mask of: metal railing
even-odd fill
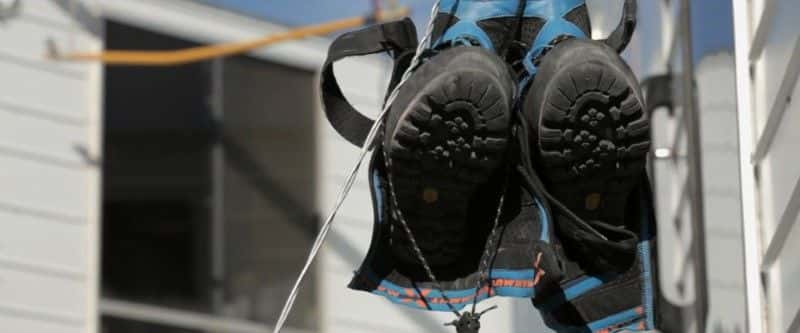
[[[654,123],[652,127],[661,129],[669,128],[668,133],[660,134],[662,142],[655,142],[651,156],[651,174],[656,185],[656,177],[662,179],[662,183],[673,183],[672,190],[656,188],[654,192],[661,206],[660,239],[674,239],[676,259],[671,262],[660,259],[661,265],[672,265],[663,268],[674,273],[661,285],[667,288],[671,287],[679,293],[677,301],[664,298],[661,303],[662,321],[662,332],[701,332],[705,330],[708,305],[705,247],[702,164],[698,110],[696,99],[689,10],[688,1],[684,0],[667,4],[679,8],[664,8],[677,12],[675,24],[666,28],[671,30],[671,40],[665,41],[665,45],[670,45],[666,63],[669,73],[644,80],[643,85],[649,112],[665,110],[668,117],[662,119],[663,123]],[[674,196],[670,198],[658,198],[660,196]]]
[[[781,258],[800,214],[800,178],[796,181],[787,202],[777,218],[775,230],[771,237],[767,238],[766,218],[757,214],[763,214],[763,210],[759,210],[757,204],[763,201],[763,191],[770,191],[760,181],[762,174],[769,171],[761,167],[769,157],[774,141],[782,129],[786,130],[789,126],[782,126],[800,75],[800,36],[796,37],[782,78],[767,78],[765,73],[753,74],[758,69],[756,65],[764,56],[779,1],[775,0],[764,0],[762,13],[751,13],[754,1],[734,1],[734,22],[737,53],[737,98],[739,109],[740,162],[744,216],[743,224],[746,268],[745,268],[748,308],[748,333],[773,332],[777,323],[771,323],[771,314],[783,310],[769,307],[782,302],[771,298],[777,296],[769,292],[770,285],[769,280]],[[762,93],[755,88],[755,77],[760,74],[762,79],[780,83],[769,110],[756,103],[755,94]],[[800,332],[800,312],[796,312],[786,332]],[[766,124],[759,130],[753,124],[757,114],[765,114]],[[779,165],[771,168],[798,168],[800,161],[795,165]],[[757,15],[759,22],[753,22]]]

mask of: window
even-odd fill
[[[102,331],[112,333],[175,333],[212,331],[201,324],[171,323],[169,317],[175,311],[200,318],[216,318],[254,325],[273,325],[315,236],[317,221],[315,194],[317,188],[313,73],[302,71],[246,57],[237,57],[174,67],[106,67],[102,260]],[[195,46],[189,42],[108,21],[106,35],[108,49],[173,49]],[[290,327],[314,330],[314,321],[302,319],[316,314],[316,294],[313,281],[307,281],[298,299]],[[161,310],[161,320],[126,313],[126,306]]]

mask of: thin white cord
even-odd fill
[[[382,110],[369,132],[361,149],[360,155],[352,169],[340,193],[337,198],[334,208],[329,215],[322,226],[315,240],[308,257],[288,297],[272,333],[279,333],[283,327],[294,304],[300,286],[319,251],[331,227],[333,220],[343,204],[354,182],[363,161],[373,145],[378,132],[382,124],[383,119],[398,95],[400,88],[406,83],[414,69],[418,66],[420,57],[424,50],[429,47],[430,39],[432,33],[434,20],[439,10],[440,1],[436,0],[432,8],[429,21],[424,35],[409,66],[404,73],[400,81],[393,90],[386,101]]]

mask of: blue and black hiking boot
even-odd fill
[[[595,332],[599,333],[652,331],[660,328],[658,276],[656,225],[649,184],[643,171],[640,175],[641,180],[631,192],[631,197],[625,210],[625,229],[633,233],[638,240],[634,248],[634,259],[624,272],[611,269],[603,271],[587,268],[586,262],[582,258],[586,254],[576,254],[573,250],[574,244],[569,245],[563,241],[571,237],[562,234],[554,240],[563,268],[564,277],[559,292],[538,294],[533,300],[534,305],[540,312],[546,324],[558,333],[584,333]],[[556,218],[557,223],[564,223],[564,216]],[[604,251],[602,247],[597,247],[598,252]]]
[[[420,309],[455,312],[488,297],[499,296],[530,298],[548,288],[557,288],[562,273],[551,242],[555,232],[547,208],[531,182],[533,172],[529,153],[521,153],[528,145],[525,123],[514,108],[518,91],[512,68],[502,59],[519,27],[523,2],[516,0],[448,0],[442,2],[434,23],[433,42],[398,93],[383,122],[383,138],[375,145],[369,171],[375,221],[369,252],[349,287],[382,295],[394,302]],[[391,92],[409,65],[417,41],[412,22],[405,20],[377,25],[342,35],[332,45],[322,75],[322,96],[328,118],[335,129],[352,143],[362,146],[373,121],[355,110],[342,94],[332,69],[332,63],[346,57],[387,51],[395,57],[395,72],[389,88]]]
[[[650,145],[649,120],[643,106],[643,98],[636,78],[619,54],[630,40],[636,21],[636,1],[627,0],[619,27],[604,41],[590,40],[591,28],[585,0],[540,0],[527,3],[520,42],[528,49],[516,62],[520,71],[521,109],[530,129],[531,158],[543,187],[542,191],[551,206],[557,232],[556,247],[563,266],[564,277],[559,292],[536,295],[534,301],[551,327],[559,332],[615,332],[619,330],[654,329],[654,270],[653,259],[654,225],[645,167]]]
[[[635,22],[635,1],[628,0],[621,25],[604,43],[589,40],[590,25],[584,0],[444,0],[435,22],[434,45],[401,89],[382,124],[383,138],[374,148],[369,175],[375,220],[370,249],[349,287],[383,296],[394,302],[420,309],[460,313],[456,328],[464,319],[477,318],[474,303],[494,295],[532,298],[550,326],[560,332],[600,332],[654,327],[653,304],[654,285],[652,209],[643,162],[648,148],[648,123],[642,111],[637,82],[617,54],[626,46]],[[335,130],[360,147],[375,122],[355,110],[341,92],[332,69],[333,62],[351,56],[388,52],[395,57],[395,72],[388,91],[392,91],[409,65],[418,41],[412,22],[407,20],[382,24],[342,35],[333,42],[322,75],[322,95],[326,113]],[[472,317],[458,312],[472,303]]]
[[[457,45],[465,45],[478,46],[491,51],[501,57],[506,57],[515,42],[515,37],[519,32],[523,8],[527,0],[442,0],[440,4],[440,9],[433,22],[432,38],[435,48],[439,48]]]
[[[548,192],[572,213],[606,235],[609,241],[592,242],[588,240],[573,241],[567,236],[563,241],[577,252],[585,253],[587,268],[603,271],[610,269],[623,270],[628,267],[635,257],[636,234],[623,228],[625,220],[625,208],[633,190],[641,180],[650,146],[649,120],[643,106],[643,98],[637,81],[631,70],[618,54],[627,42],[612,47],[603,42],[589,39],[588,31],[565,18],[570,12],[575,17],[585,17],[576,21],[588,26],[588,14],[584,0],[538,1],[542,8],[535,8],[544,15],[551,15],[538,30],[529,51],[522,61],[525,65],[527,76],[523,81],[522,108],[532,132],[533,158]],[[635,1],[627,1],[619,30],[633,29],[627,21],[635,18]],[[605,248],[608,255],[598,257],[597,246]],[[631,34],[616,32],[612,35]]]
[[[402,88],[386,119],[383,147],[392,190],[389,205],[400,212],[412,231],[423,254],[431,266],[451,265],[471,247],[470,234],[474,228],[469,223],[470,207],[486,207],[488,211],[495,212],[500,189],[492,179],[502,179],[510,134],[510,119],[515,87],[508,67],[494,54],[483,48],[468,46],[457,46],[442,50],[424,61]],[[411,263],[419,261],[403,228],[397,227],[392,237],[395,253],[398,257]],[[486,197],[478,195],[482,188],[495,194]]]
[[[383,146],[391,192],[389,203],[396,221],[404,218],[428,264],[434,268],[449,266],[464,259],[475,247],[475,233],[491,223],[502,189],[499,185],[507,168],[507,159],[510,136],[511,113],[515,98],[516,87],[510,67],[503,61],[502,56],[512,39],[506,23],[518,16],[519,1],[446,0],[441,2],[431,38],[433,46],[400,91],[386,119]],[[404,227],[396,227],[392,234],[392,248],[398,260],[417,265],[420,260]],[[476,221],[469,216],[488,216],[482,221]]]

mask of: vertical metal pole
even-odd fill
[[[738,130],[739,138],[739,160],[741,191],[745,277],[745,284],[747,304],[747,333],[764,333],[763,311],[764,307],[761,291],[760,260],[760,233],[756,210],[756,198],[755,169],[751,161],[754,144],[754,125],[749,54],[751,47],[751,23],[748,5],[750,1],[738,0],[731,0],[734,14],[734,30],[736,62],[736,79]]]
[[[701,138],[700,131],[701,126],[698,107],[696,101],[696,93],[691,20],[691,9],[689,0],[683,0],[681,4],[681,29],[683,29],[684,43],[682,58],[682,92],[684,100],[684,118],[688,144],[687,151],[689,158],[687,162],[688,173],[687,177],[692,223],[692,244],[690,248],[693,259],[695,292],[695,301],[693,313],[695,328],[690,328],[698,332],[705,332],[708,304],[708,300],[705,246],[705,221],[703,193]]]
[[[214,59],[211,64],[211,80],[210,99],[211,113],[213,121],[213,130],[214,140],[211,153],[211,233],[210,237],[211,251],[212,306],[215,311],[221,310],[224,300],[225,254],[224,201],[224,184],[225,164],[224,147],[221,141],[223,130],[224,106],[223,102],[224,74],[224,59]]]

